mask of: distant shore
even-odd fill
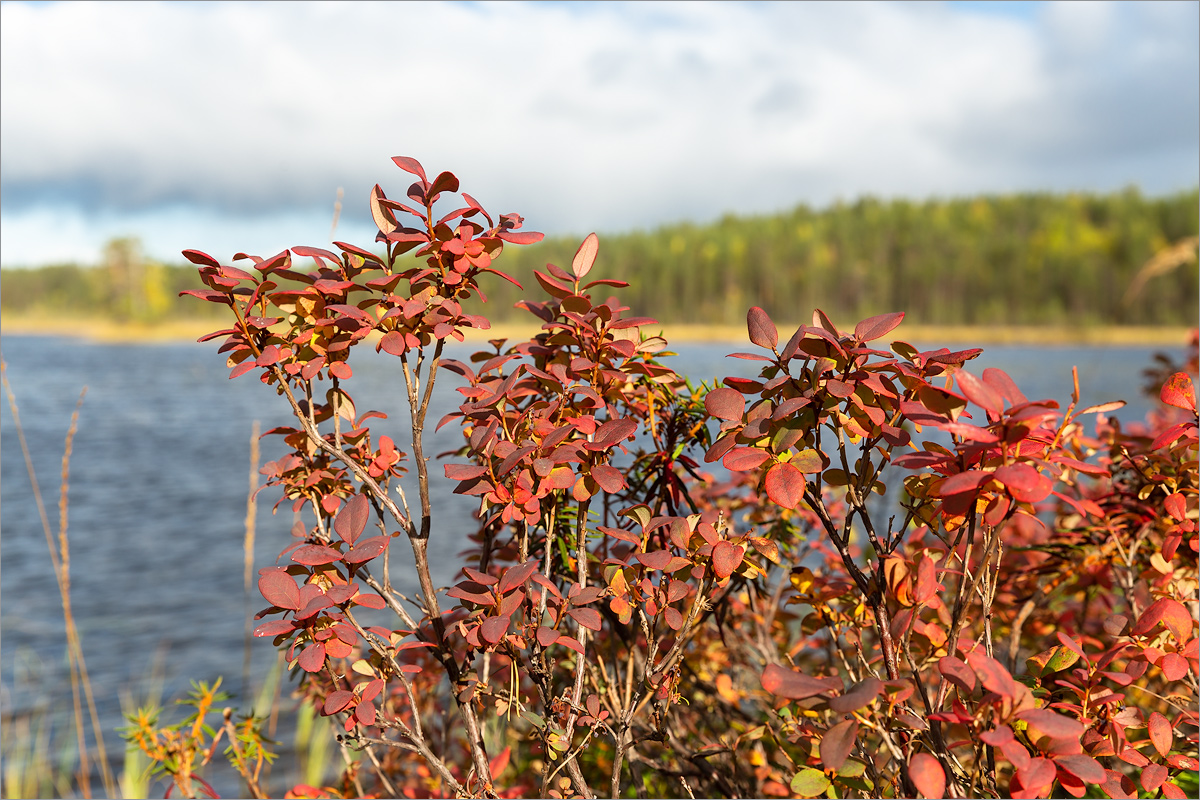
[[[1183,346],[1188,340],[1189,328],[1177,326],[935,326],[904,323],[885,339],[935,345],[1046,345]],[[35,336],[66,336],[93,341],[121,343],[155,343],[193,341],[224,326],[213,320],[184,319],[152,324],[124,323],[102,318],[72,318],[65,323],[62,318],[18,315],[0,316],[0,335]],[[744,326],[665,324],[645,327],[647,333],[663,333],[669,342],[746,342],[748,336]],[[490,339],[504,338],[511,339],[527,338],[538,331],[537,326],[499,323],[488,331],[468,331],[468,341],[481,344]],[[779,323],[781,338],[786,338],[797,326]]]

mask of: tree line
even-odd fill
[[[601,236],[600,261],[605,276],[632,284],[622,295],[634,314],[652,316],[665,323],[742,324],[746,306],[759,305],[780,320],[799,321],[807,308],[820,307],[835,319],[856,319],[902,309],[912,323],[953,325],[1196,325],[1200,290],[1194,245],[1184,244],[1185,257],[1137,277],[1155,255],[1196,235],[1200,226],[1200,192],[1193,190],[1155,198],[1130,189],[1108,194],[1031,193],[917,201],[867,198],[818,210],[802,204],[789,212],[750,216],[728,215],[710,224],[678,223],[651,230]],[[6,313],[72,312],[112,318],[147,321],[205,313],[175,297],[180,290],[200,287],[193,266],[155,264],[140,257],[135,239],[110,242],[101,269],[71,264],[0,271],[0,310]],[[560,235],[529,247],[508,249],[500,266],[528,287],[547,262],[568,266],[581,237]],[[512,306],[521,292],[500,280],[488,286],[489,316],[497,322],[527,318]]]

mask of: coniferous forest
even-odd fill
[[[599,270],[632,285],[622,293],[634,314],[652,316],[664,323],[742,324],[747,306],[760,305],[775,319],[796,321],[818,306],[837,319],[855,319],[902,308],[911,322],[932,325],[1196,325],[1199,287],[1194,245],[1185,242],[1198,234],[1200,195],[1196,190],[1151,199],[1132,189],[1104,195],[1035,193],[921,201],[864,199],[819,210],[802,205],[786,213],[756,216],[727,216],[711,224],[676,223],[653,230],[601,235]],[[141,257],[136,240],[110,242],[101,265],[63,265],[0,271],[0,309],[6,315],[64,313],[145,322],[220,312],[176,297],[181,290],[200,287],[194,266],[153,263]],[[527,286],[536,282],[532,272],[549,262],[568,265],[585,231],[576,236],[550,237],[535,246],[508,249],[502,267]],[[525,320],[524,312],[511,307],[521,293],[499,279],[489,286],[489,317],[498,322]],[[1180,244],[1186,256],[1137,275],[1156,254]]]

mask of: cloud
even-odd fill
[[[553,232],[615,231],[737,212],[767,211],[866,193],[917,196],[1014,189],[1111,188],[1135,182],[1153,193],[1196,184],[1200,63],[1196,3],[1046,4],[1006,16],[948,4],[838,3],[396,3],[179,3],[9,3],[0,6],[0,133],[5,265],[29,259],[35,219],[57,218],[85,239],[107,225],[192,220],[196,236],[212,236],[221,224],[244,229],[301,217],[326,220],[337,188],[345,186],[347,225],[365,224],[365,197],[375,181],[400,196],[408,182],[387,160],[398,154],[418,156],[430,170],[454,169],[469,192],[500,213],[519,209],[537,228]]]

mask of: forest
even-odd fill
[[[652,316],[664,323],[742,324],[746,306],[759,305],[778,320],[795,321],[817,306],[836,319],[860,318],[903,308],[916,324],[997,326],[1196,325],[1199,287],[1194,244],[1200,217],[1200,193],[1196,190],[1156,198],[1131,189],[1107,194],[1032,193],[918,201],[866,198],[818,210],[801,204],[789,212],[754,216],[728,215],[710,224],[678,223],[651,230],[601,235],[600,257],[607,275],[633,284],[622,295],[634,314]],[[181,290],[201,288],[192,265],[155,263],[142,257],[136,238],[110,241],[99,266],[68,264],[0,271],[0,311],[9,316],[62,314],[149,323],[218,313],[176,296]],[[510,248],[504,261],[510,273],[528,287],[545,263],[568,264],[581,236],[552,236],[529,248]],[[521,291],[497,279],[486,286],[493,322],[525,320],[524,312],[512,308]],[[1144,270],[1151,258],[1171,247],[1185,255]]]

